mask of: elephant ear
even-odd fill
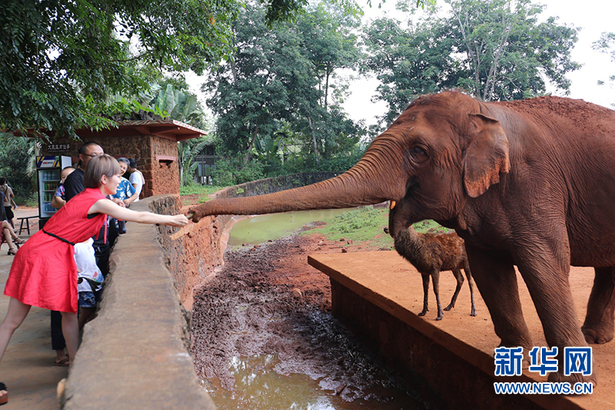
[[[467,192],[470,197],[475,198],[483,194],[492,185],[500,182],[500,173],[509,173],[509,150],[507,137],[499,121],[481,114],[470,114],[473,130],[470,136],[471,141],[465,155],[464,170],[464,184]]]

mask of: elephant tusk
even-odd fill
[[[392,200],[390,202],[390,208],[391,210],[395,208],[396,204],[396,201]]]

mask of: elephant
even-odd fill
[[[416,98],[387,130],[374,139],[364,155],[351,169],[334,178],[304,187],[248,198],[216,199],[193,208],[188,214],[195,222],[206,215],[227,214],[259,214],[301,210],[352,207],[390,201],[389,232],[394,237],[413,223],[426,219],[432,219],[456,232],[464,240],[473,277],[490,313],[501,346],[531,348],[533,344],[521,310],[515,265],[526,283],[539,316],[548,346],[558,346],[558,372],[549,373],[549,381],[596,381],[595,375],[563,374],[563,347],[607,342],[613,339],[615,316],[615,111],[580,100],[549,96],[506,102],[482,102],[458,91],[446,91]],[[570,265],[595,267],[595,276],[583,327],[578,324],[568,278]]]

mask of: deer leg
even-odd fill
[[[431,273],[434,291],[434,292],[436,299],[437,306],[437,310],[438,316],[437,314],[436,320],[441,320],[443,317],[443,311],[441,305],[439,294],[439,271],[435,271]]]
[[[429,275],[423,274],[421,273],[423,288],[424,293],[423,306],[423,310],[417,315],[420,316],[424,316],[428,310],[428,301],[429,279]]]
[[[476,310],[474,296],[474,282],[468,261],[466,260],[464,263],[464,270],[467,278],[470,291],[471,301],[471,316],[475,316],[477,315]]]
[[[464,281],[463,276],[460,269],[458,268],[452,270],[457,282],[456,287],[456,288],[450,303],[447,307],[444,308],[444,311],[448,311],[454,308],[457,298],[461,288]]]

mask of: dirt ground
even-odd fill
[[[368,244],[355,245],[345,240],[328,242],[321,234],[315,233],[307,236],[292,236],[257,246],[246,247],[226,253],[225,264],[213,278],[195,293],[192,329],[192,353],[199,378],[214,380],[222,388],[232,392],[237,385],[229,365],[232,358],[262,355],[274,355],[278,358],[273,370],[280,375],[304,374],[318,381],[321,389],[348,402],[356,399],[370,401],[390,400],[391,391],[404,390],[362,346],[330,313],[331,290],[328,276],[308,265],[307,254],[376,250]]]

